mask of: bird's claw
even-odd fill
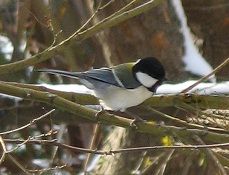
[[[95,115],[96,121],[100,120],[99,119],[99,116],[106,113],[106,111],[102,106],[101,108]]]
[[[146,122],[146,121],[139,117],[140,118],[136,118],[133,120],[132,121],[130,124],[131,129],[132,128],[136,128],[137,130],[138,126],[138,123]]]

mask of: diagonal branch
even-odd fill
[[[212,72],[205,76],[201,78],[195,83],[192,85],[188,87],[179,93],[186,93],[188,92],[196,86],[202,82],[208,79],[209,77],[213,75],[220,70],[229,63],[229,58],[227,58],[227,59],[214,69]]]
[[[229,109],[229,96],[215,95],[209,95],[187,94],[180,94],[176,95],[173,94],[169,95],[155,95],[147,100],[142,104],[143,106],[160,107],[165,107],[178,106],[182,105],[180,103],[186,104],[192,107],[198,106],[200,110],[201,109]],[[44,87],[46,86],[38,85],[26,84],[11,82],[3,82],[6,84],[23,88],[26,88],[44,92],[48,92],[59,96],[82,105],[95,105],[99,104],[98,98],[97,100],[93,95],[71,92],[65,92],[51,89]]]
[[[113,125],[126,128],[131,128],[139,132],[148,133],[157,136],[162,136],[167,133],[175,133],[182,138],[190,138],[191,135],[195,134],[203,138],[203,139],[212,141],[220,143],[225,142],[229,142],[229,134],[220,134],[215,132],[211,132],[207,130],[193,129],[188,129],[184,127],[179,127],[163,125],[159,125],[152,122],[141,122],[137,123],[137,126],[132,125],[133,120],[121,117],[111,114],[107,113],[103,113],[98,116],[100,117],[95,117],[98,111],[93,110],[81,105],[74,103],[56,95],[50,93],[33,90],[26,88],[22,88],[9,85],[3,82],[0,82],[0,92],[5,94],[19,97],[31,100],[34,100],[50,104],[65,111],[75,114],[75,117],[80,118],[86,119],[92,122],[100,122],[104,124]],[[68,118],[64,119],[68,121]]]
[[[21,127],[11,130],[3,132],[0,132],[0,137],[2,135],[11,134],[11,133],[19,131],[24,129],[32,125],[38,121],[48,116],[56,110],[54,109],[52,109],[52,110],[39,117],[34,119],[27,124]]]
[[[112,15],[104,19],[95,25],[81,32],[78,31],[78,30],[69,37],[64,40],[58,44],[54,46],[51,45],[50,47],[39,53],[27,59],[3,65],[0,65],[0,74],[12,73],[25,68],[39,63],[49,59],[53,57],[56,53],[64,49],[74,42],[78,42],[78,43],[84,40],[105,29],[115,26],[120,23],[131,18],[149,10],[154,7],[158,5],[162,0],[151,0],[141,5],[130,10],[124,12],[115,16]]]

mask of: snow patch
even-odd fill
[[[5,55],[5,57],[9,62],[12,56],[13,50],[13,46],[11,42],[8,37],[7,37],[0,35],[0,48],[1,52]]]
[[[194,93],[202,95],[215,95],[213,94],[220,95],[229,95],[229,81],[225,81],[227,82],[217,83],[201,83],[196,86],[191,90],[190,89],[189,93]],[[176,94],[187,88],[192,85],[197,81],[190,80],[182,83],[176,84],[164,84],[162,85],[158,88],[156,93],[159,94]]]
[[[181,0],[173,0],[171,1],[173,5],[178,18],[180,20],[181,26],[181,31],[183,35],[184,39],[184,44],[185,52],[183,56],[183,60],[186,66],[186,70],[191,72],[194,74],[202,76],[206,76],[207,74],[211,73],[213,69],[205,59],[200,53],[194,43],[192,37],[191,32],[187,24],[187,19],[182,5]],[[215,74],[208,79],[212,81],[212,82],[216,82],[216,79]]]
[[[87,94],[93,94],[93,91],[87,88],[83,85],[75,84],[66,84],[56,85],[44,84],[40,84],[40,85],[50,89],[61,91],[68,92],[84,93]]]
[[[201,83],[196,86],[191,90],[188,92],[191,93],[204,94],[208,95],[213,94],[229,94],[229,81],[224,81],[226,82],[216,83]],[[174,94],[178,93],[192,85],[198,81],[190,80],[188,81],[176,84],[164,84],[158,87],[156,94]],[[42,86],[52,89],[57,90],[69,92],[83,93],[90,94],[94,95],[93,91],[88,89],[82,85],[77,84],[73,84],[69,85],[70,84],[62,85],[52,85],[42,84]]]

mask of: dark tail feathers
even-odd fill
[[[71,72],[58,70],[50,69],[38,69],[33,71],[37,72],[41,72],[57,75],[59,75],[72,78],[81,78],[82,74],[79,72]]]

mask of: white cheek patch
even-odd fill
[[[143,85],[146,87],[150,88],[151,87],[155,84],[158,80],[152,77],[147,74],[141,72],[137,72],[136,75],[137,80]]]

